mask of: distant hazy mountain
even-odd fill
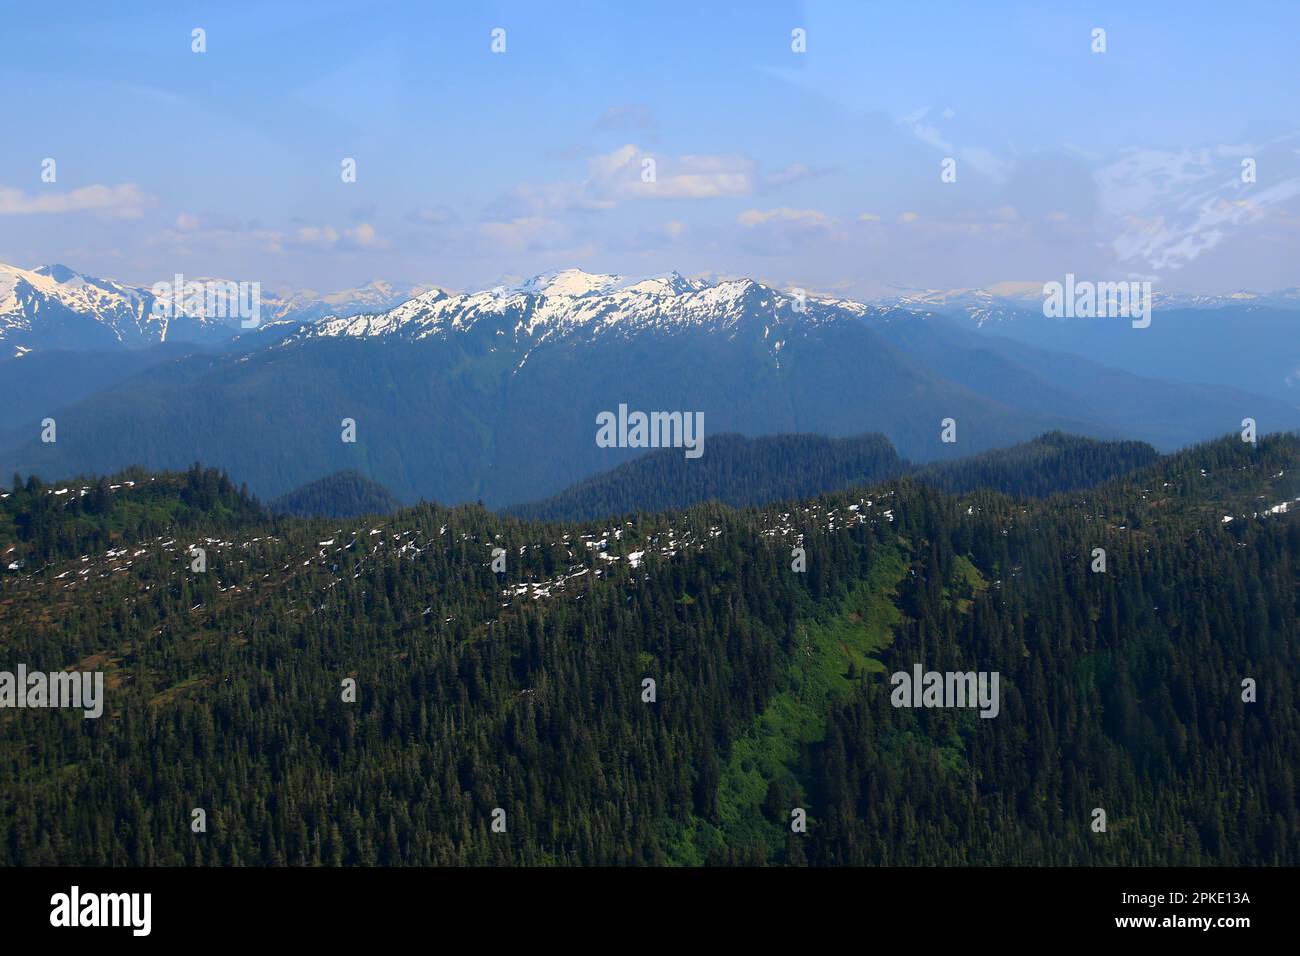
[[[382,312],[436,288],[432,285],[407,282],[390,282],[374,279],[359,287],[328,293],[321,293],[308,289],[272,298],[269,309],[264,310],[264,329],[271,330],[283,324],[311,323],[328,316],[346,317],[362,313]]]
[[[880,303],[910,312],[936,314],[991,337],[1007,338],[1039,348],[1068,353],[1140,376],[1173,379],[1181,382],[1228,386],[1280,399],[1292,407],[1300,405],[1300,287],[1265,294],[1245,291],[1214,295],[1172,295],[1152,290],[1153,318],[1148,328],[1134,329],[1129,322],[1108,318],[1045,318],[1041,288],[1021,284],[1002,295],[986,290],[933,290],[906,293],[883,299]]]
[[[969,319],[978,327],[1033,315],[1042,316],[1044,296],[1041,283],[1011,283],[995,289],[909,290],[877,299],[874,304],[916,311],[929,311],[951,316],[958,315]],[[1215,295],[1166,293],[1154,287],[1152,291],[1153,307],[1159,311],[1198,309],[1248,309],[1271,308],[1300,310],[1300,286],[1267,293],[1240,290]]]
[[[1157,303],[1149,328],[1133,330],[1127,322],[1104,319],[1052,320],[1039,315],[983,328],[988,339],[1002,337],[1036,348],[1073,354],[1139,375],[1226,386],[1274,397],[1293,407],[1300,405],[1300,310],[1274,305],[1163,308]]]
[[[897,311],[871,321],[872,327],[892,346],[935,373],[1020,410],[1114,424],[1110,433],[1088,429],[1087,434],[1138,438],[1166,449],[1183,446],[1237,427],[1243,417],[1253,417],[1266,432],[1295,428],[1300,412],[1284,395],[1266,396],[1242,386],[1192,384],[1198,379],[1177,376],[1165,364],[1158,367],[1168,378],[1146,377],[1111,366],[1135,364],[1125,351],[1155,328],[1136,330],[1124,322],[1125,329],[1134,336],[1105,349],[1083,349],[1073,355],[1069,350],[1032,345],[1006,335],[986,334],[937,315]],[[1026,333],[1045,324],[1063,325],[1040,317],[1023,325]],[[1221,315],[1209,324],[1209,332],[1233,320]],[[1105,335],[1118,336],[1113,322]],[[1102,352],[1102,358],[1092,359],[1092,351]],[[1236,358],[1228,354],[1225,364]]]

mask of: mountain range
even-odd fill
[[[567,270],[464,295],[431,288],[393,305],[344,314],[367,298],[404,295],[392,287],[342,294],[329,301],[263,302],[263,324],[255,330],[180,323],[189,339],[150,323],[145,293],[55,268],[17,275],[6,301],[19,311],[9,326],[31,341],[64,342],[81,323],[103,328],[90,353],[61,345],[0,362],[0,380],[13,398],[0,413],[0,467],[45,475],[108,473],[133,464],[176,470],[198,460],[222,468],[267,500],[339,471],[352,471],[378,482],[400,500],[480,501],[494,507],[538,500],[638,456],[644,447],[603,447],[596,440],[597,416],[626,409],[703,415],[706,454],[709,435],[817,433],[830,439],[878,432],[911,462],[952,459],[1062,431],[1102,439],[1134,439],[1166,450],[1239,429],[1243,417],[1255,418],[1261,432],[1300,428],[1296,401],[1276,371],[1300,360],[1278,330],[1290,312],[1274,307],[1228,306],[1161,315],[1145,330],[1114,320],[1053,321],[1026,311],[999,323],[979,322],[960,308],[859,302],[780,289],[749,279],[706,281],[671,273],[641,280]],[[1179,363],[1162,341],[1176,340],[1179,328],[1188,329],[1217,375]],[[1098,347],[1058,348],[1051,335],[1103,343]],[[41,421],[57,421],[57,441],[42,441]],[[1227,343],[1271,341],[1232,352]]]
[[[239,318],[211,317],[197,311],[164,316],[154,305],[160,301],[168,305],[168,295],[156,295],[153,286],[140,287],[86,275],[58,263],[29,270],[0,263],[0,353],[8,357],[21,356],[36,350],[66,350],[139,349],[163,343],[211,343],[227,341],[240,333]],[[283,294],[261,289],[261,321],[289,325],[335,315],[390,308],[427,290],[428,286],[373,280],[357,288],[325,294],[306,289]],[[187,281],[231,284],[224,280],[190,276]]]
[[[912,310],[965,314],[979,326],[1042,311],[1042,283],[1023,282],[1003,284],[989,289],[935,289],[903,291],[878,298],[879,304],[896,306]],[[1161,311],[1196,309],[1218,309],[1232,307],[1300,309],[1300,286],[1267,293],[1239,290],[1215,295],[1166,293],[1157,289],[1152,292],[1153,307]]]
[[[1300,402],[1300,340],[1295,331],[1300,314],[1300,287],[1265,294],[1241,290],[1221,295],[1178,295],[1152,291],[1152,323],[1135,336],[1125,323],[1103,318],[1056,319],[1044,317],[1041,285],[1024,283],[996,292],[988,290],[933,290],[900,294],[881,299],[879,304],[946,317],[962,327],[995,337],[1095,360],[1117,369],[1140,375],[1228,386],[1275,397],[1294,405]]]

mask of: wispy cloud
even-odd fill
[[[430,207],[422,207],[412,211],[407,218],[411,221],[427,225],[442,225],[456,222],[458,218],[455,211],[451,207],[444,205]]]
[[[38,215],[92,212],[125,219],[140,218],[148,207],[156,203],[156,198],[146,195],[136,183],[125,183],[112,186],[97,184],[63,192],[28,194],[16,188],[0,186],[0,215]]]
[[[624,202],[655,200],[700,200],[748,196],[754,192],[757,178],[753,161],[743,156],[694,154],[670,155],[627,144],[615,150],[589,158],[586,178],[582,180],[519,184],[488,209],[488,217],[496,221],[553,216],[564,212],[609,210]]]
[[[696,200],[750,195],[754,188],[754,163],[745,157],[722,155],[658,155],[630,144],[591,161],[588,184],[598,195],[612,200],[683,199]]]
[[[516,254],[528,251],[548,250],[565,247],[571,240],[570,230],[558,221],[542,217],[520,217],[511,220],[480,223],[478,228],[480,237],[488,246]]]
[[[379,236],[374,226],[368,223],[360,223],[355,226],[340,230],[331,225],[307,225],[299,227],[289,244],[318,248],[324,250],[337,248],[357,250],[361,249],[370,250],[386,248],[389,242]]]
[[[649,108],[642,104],[624,104],[608,107],[597,121],[594,128],[601,131],[628,130],[654,131],[658,129],[658,124]]]
[[[793,224],[817,228],[830,228],[836,224],[836,220],[817,210],[779,207],[767,210],[751,209],[743,212],[736,218],[739,224],[748,228],[774,223]]]
[[[898,119],[900,124],[911,131],[917,139],[933,148],[945,157],[951,157],[998,184],[1005,183],[1011,174],[1012,163],[988,147],[967,142],[959,144],[956,140],[956,132],[952,129],[954,116],[951,111],[943,111],[937,120],[932,117],[932,107],[925,107]],[[940,129],[939,120],[947,125],[948,129]]]
[[[770,189],[778,188],[814,178],[822,174],[819,170],[814,170],[802,163],[792,163],[782,169],[766,174],[762,178],[763,186]]]

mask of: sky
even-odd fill
[[[4,120],[0,144],[0,262],[30,268],[50,262],[144,286],[182,274],[261,282],[266,289],[336,291],[375,278],[475,289],[567,267],[634,275],[746,276],[832,294],[871,297],[909,288],[1012,288],[1075,276],[1103,281],[1144,278],[1163,292],[1269,291],[1300,285],[1300,132],[1300,2],[972,2],[500,3],[384,2],[62,3],[57,6],[2,0]],[[194,29],[204,30],[205,52],[194,52]],[[355,182],[343,181],[347,159],[355,161]]]

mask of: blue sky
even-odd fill
[[[265,287],[335,289],[379,276],[468,288],[573,265],[597,272],[749,275],[787,285],[865,296],[900,288],[1039,283],[1065,275],[1150,278],[1164,291],[1268,290],[1300,284],[1300,68],[1294,55],[1300,3],[581,3],[318,3],[219,3],[4,3],[5,136],[0,144],[0,261],[30,268],[51,261],[145,285],[179,272],[261,281]],[[207,53],[191,52],[192,28],[206,30]],[[340,162],[356,159],[357,182],[341,182]],[[806,30],[806,54],[791,51],[792,29]],[[491,52],[491,30],[505,29],[506,53]],[[57,181],[41,181],[43,159],[56,159]],[[1095,27],[1106,29],[1106,52],[1091,52]],[[956,182],[940,181],[944,159],[955,159]],[[1242,159],[1255,160],[1256,182],[1242,182]],[[655,182],[642,182],[644,160],[655,160]]]

